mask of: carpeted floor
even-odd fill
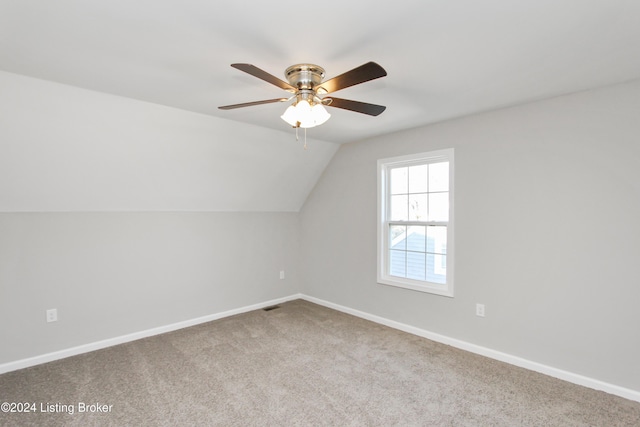
[[[92,425],[173,426],[541,426],[640,426],[640,403],[585,388],[440,344],[304,301],[287,302],[271,312],[260,310],[6,374],[0,375],[0,402],[35,402],[36,413],[0,413],[0,426],[88,426]]]

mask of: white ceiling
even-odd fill
[[[333,108],[330,122],[308,131],[315,139],[343,143],[487,110],[640,78],[640,0],[450,0],[378,2],[367,0],[327,0],[322,2],[175,0],[12,0],[0,0],[0,66],[1,70],[285,131],[288,126],[279,118],[286,105],[270,104],[229,111],[218,110],[217,106],[280,97],[287,92],[228,66],[236,62],[249,62],[284,80],[283,71],[290,65],[306,61],[325,67],[328,79],[371,60],[386,68],[389,76],[340,91],[336,96],[388,106],[386,111],[376,118]]]

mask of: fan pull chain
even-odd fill
[[[296,137],[296,141],[299,141],[299,134],[300,122],[297,122],[297,126],[295,126]],[[305,127],[304,130],[304,149],[307,150],[307,132]]]

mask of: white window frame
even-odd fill
[[[378,257],[377,264],[377,283],[450,297],[454,297],[454,148],[446,149],[383,159],[379,159],[377,163],[378,176],[377,185],[378,189],[377,248]],[[390,200],[389,175],[392,168],[449,161],[449,218],[447,222],[420,221],[389,221]],[[389,245],[390,235],[389,231],[390,223],[412,225],[447,225],[446,283],[442,284],[389,275],[389,258],[390,254]]]

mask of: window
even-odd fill
[[[454,149],[448,149],[431,152],[378,160],[378,282],[384,284],[453,297],[453,171]]]

